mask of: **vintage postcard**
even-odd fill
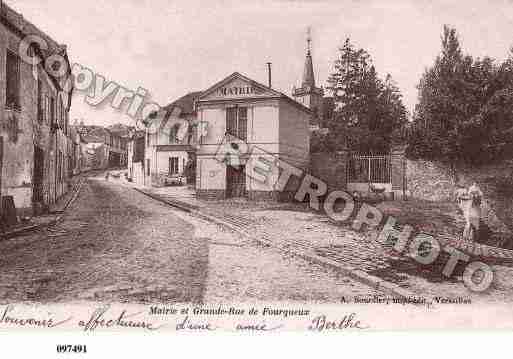
[[[281,333],[286,332],[338,333],[395,330],[513,329],[513,2],[505,0],[482,2],[392,0],[248,1],[124,1],[0,0],[0,195],[1,199],[0,282],[0,330],[6,332],[138,333],[197,332]],[[88,347],[62,342],[55,353],[85,353]]]

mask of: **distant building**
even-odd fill
[[[307,43],[307,50],[303,74],[302,78],[301,87],[292,89],[292,95],[295,100],[311,110],[312,112],[312,119],[310,125],[312,129],[321,128],[321,124],[323,115],[324,101],[324,90],[321,88],[316,86],[313,62],[311,51],[311,38],[308,34]]]
[[[166,182],[172,181],[185,180],[185,170],[188,162],[194,158],[196,142],[195,129],[197,125],[197,114],[195,104],[202,92],[192,92],[180,98],[162,109],[152,121],[151,125],[146,133],[146,147],[145,158],[146,180],[147,184],[151,183],[157,185],[162,185]]]
[[[128,150],[127,145],[129,140],[129,136],[131,129],[129,126],[124,125],[120,124],[110,126],[107,128],[111,135],[110,152],[110,157],[109,161],[110,167],[126,167],[128,163]]]
[[[127,151],[128,131],[121,131],[118,126],[114,132],[101,126],[85,125],[75,125],[76,129],[80,133],[82,140],[86,142],[89,154],[90,156],[92,150],[97,158],[92,159],[94,169],[102,169],[123,167],[127,167],[128,158]]]
[[[128,178],[129,180],[138,184],[144,184],[145,178],[145,172],[144,168],[145,164],[145,152],[146,132],[141,130],[137,131],[133,129],[128,136],[127,148],[128,174]]]

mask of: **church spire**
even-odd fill
[[[316,87],[314,72],[311,49],[311,44],[312,40],[310,27],[308,28],[307,37],[307,44],[305,65],[301,84],[301,88],[293,88],[292,95],[296,101],[313,110],[317,113],[322,107],[324,92],[322,88]],[[318,118],[318,114],[313,117]]]
[[[307,86],[314,88],[315,86],[315,80],[313,68],[313,63],[311,53],[311,31],[310,26],[307,31],[307,50],[305,64],[302,81],[302,87],[304,88]]]

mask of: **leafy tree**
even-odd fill
[[[425,71],[418,86],[419,92],[419,102],[416,108],[414,130],[409,139],[409,156],[440,160],[453,164],[461,162],[475,165],[505,156],[512,148],[511,134],[513,114],[513,56],[499,66],[489,57],[475,59],[468,55],[463,55],[457,34],[455,29],[444,26],[442,38],[442,49],[433,66]]]
[[[328,79],[328,90],[332,93],[335,106],[334,115],[328,125],[332,142],[336,143],[336,147],[346,146],[350,149],[362,153],[383,153],[389,150],[393,134],[407,123],[407,113],[402,101],[402,97],[398,88],[388,74],[384,81],[379,78],[369,54],[363,49],[356,49],[347,38],[343,46],[339,50],[340,54],[334,65],[335,72]]]

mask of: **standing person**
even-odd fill
[[[459,181],[456,186],[457,188],[455,192],[455,200],[459,207],[463,210],[463,208],[461,206],[464,199],[468,198],[468,192],[463,183],[464,182]]]
[[[471,240],[476,240],[478,235],[480,226],[481,210],[481,205],[483,194],[476,182],[473,182],[468,191],[469,202],[465,216],[466,222],[467,222],[464,233],[464,238]]]
[[[475,181],[474,181],[468,190],[469,195],[474,203],[480,205],[483,195],[483,193]]]

